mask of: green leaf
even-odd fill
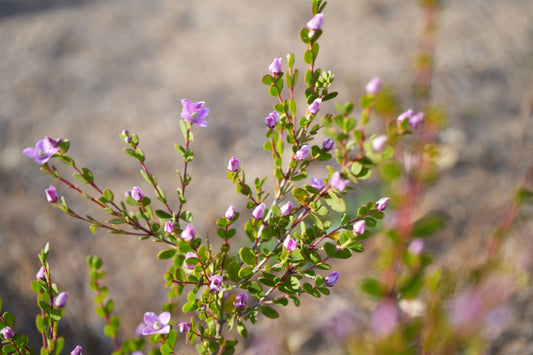
[[[385,293],[385,292],[381,284],[378,280],[370,278],[367,278],[362,281],[361,286],[362,291],[371,296],[378,298],[382,297]]]
[[[272,308],[265,306],[261,305],[260,310],[262,314],[271,319],[275,319],[279,318],[279,315],[277,311]]]
[[[274,81],[271,75],[266,75],[264,76],[263,76],[261,80],[263,84],[267,85],[271,85],[274,84]]]
[[[237,325],[237,330],[240,336],[244,338],[247,338],[248,332],[247,334],[247,330],[243,322],[239,319]]]
[[[274,97],[278,97],[280,93],[279,89],[275,86],[273,85],[269,87],[269,94]]]
[[[337,254],[336,246],[333,244],[328,242],[326,243],[325,243],[323,247],[326,253],[329,257],[335,257],[336,252]]]
[[[105,197],[108,202],[113,202],[114,198],[113,192],[108,189],[105,189],[103,192],[103,196]]]
[[[434,234],[445,227],[449,220],[449,216],[442,212],[435,212],[427,215],[421,218],[415,222],[411,235],[413,237],[427,237]]]
[[[297,187],[292,189],[292,193],[295,199],[303,205],[308,205],[306,204],[310,201],[308,192],[301,188]]]
[[[166,212],[162,210],[156,210],[155,213],[156,216],[163,219],[171,219],[173,216]]]
[[[325,200],[328,205],[334,210],[338,212],[342,213],[346,212],[347,207],[346,203],[344,199],[336,195],[332,192],[330,191],[327,198],[325,196]]]
[[[240,249],[239,253],[240,259],[241,257],[242,262],[248,265],[255,265],[256,263],[256,257],[255,253],[252,249],[245,247],[244,247]]]
[[[253,274],[253,268],[251,267],[243,267],[245,268],[241,268],[238,273],[238,277],[241,279],[246,279],[250,278]]]
[[[176,249],[174,248],[172,249],[170,249],[164,250],[158,253],[157,258],[160,259],[168,259],[173,257],[176,253]]]

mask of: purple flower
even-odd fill
[[[238,309],[245,309],[248,301],[248,295],[244,292],[237,294],[235,301],[235,307]]]
[[[340,273],[334,271],[325,277],[325,285],[329,287],[333,287],[338,281],[340,276]]]
[[[280,211],[282,216],[286,216],[290,214],[293,208],[293,203],[290,201],[289,201],[283,205],[280,209]]]
[[[296,153],[296,158],[298,161],[302,161],[306,160],[309,156],[310,152],[310,146],[306,144],[307,145],[303,145]]]
[[[330,185],[332,186],[341,192],[345,190],[349,182],[349,180],[346,180],[342,178],[339,172],[335,172],[332,176],[330,180]]]
[[[173,233],[175,229],[175,223],[171,221],[167,221],[165,224],[164,229],[165,232],[169,234]]]
[[[385,146],[388,139],[388,136],[386,135],[380,135],[372,139],[371,146],[372,144],[372,149],[376,152],[382,152]]]
[[[267,128],[271,129],[275,127],[279,121],[280,118],[278,112],[276,111],[272,111],[265,119],[265,124],[267,127]]]
[[[136,335],[140,336],[144,335],[142,333],[142,331],[145,327],[145,326],[144,322],[140,323],[139,323],[136,329]]]
[[[288,251],[290,252],[294,251],[297,247],[298,243],[297,241],[287,236],[283,243],[284,248]]]
[[[399,115],[397,119],[397,122],[400,126],[406,119],[410,119],[414,113],[415,112],[411,109],[408,109],[408,110]]]
[[[6,340],[8,340],[12,338],[15,334],[14,330],[11,327],[7,326],[8,327],[4,327],[0,332]]]
[[[186,321],[182,321],[184,322],[180,322],[178,326],[180,332],[185,333],[189,332],[191,329],[192,328],[191,323],[190,323]]]
[[[376,210],[381,211],[385,210],[387,207],[390,201],[390,198],[388,197],[381,197],[375,204],[376,206]]]
[[[30,147],[23,150],[23,154],[35,160],[37,163],[42,164],[46,163],[53,155],[59,151],[59,146],[60,140],[55,141],[49,137],[45,137],[36,143],[35,148]]]
[[[72,351],[70,354],[71,355],[82,355],[82,350],[83,350],[81,346],[79,345],[77,345]]]
[[[451,303],[451,307],[449,311],[449,315],[451,324],[457,327],[461,327],[468,328],[474,325],[480,320],[483,314],[483,309],[482,300],[478,293],[474,290],[467,290],[460,294],[455,296]]]
[[[423,251],[424,247],[424,241],[420,238],[414,238],[409,244],[408,248],[409,252],[413,254],[418,255]]]
[[[48,189],[45,190],[45,194],[48,201],[48,202],[52,203],[56,203],[58,200],[58,196],[57,191],[53,185],[50,185]]]
[[[360,220],[356,222],[355,222],[353,226],[353,230],[354,234],[358,235],[362,235],[365,231],[365,224],[366,224],[365,220]]]
[[[192,224],[188,224],[190,225],[187,225],[183,231],[182,230],[181,237],[186,241],[191,241],[195,236],[195,230],[193,225]]]
[[[186,99],[182,99],[181,103],[183,107],[181,114],[182,118],[191,123],[201,127],[205,127],[208,125],[205,119],[209,112],[208,108],[204,107],[204,102],[200,102],[194,103]]]
[[[222,276],[218,275],[213,275],[210,282],[209,287],[210,290],[216,292],[220,291],[223,280]]]
[[[269,70],[272,76],[276,76],[282,73],[281,72],[282,59],[280,56],[279,58],[275,58],[271,64],[269,66]]]
[[[229,220],[233,220],[235,217],[235,207],[233,204],[229,206],[225,213],[225,218],[227,218]]]
[[[316,98],[307,108],[307,112],[310,114],[314,114],[318,113],[320,109],[320,105],[322,101],[322,99],[320,98]]]
[[[58,294],[54,302],[54,305],[58,308],[62,308],[66,306],[67,299],[68,297],[68,293],[66,292],[62,292]]]
[[[323,25],[323,15],[322,13],[318,13],[320,14],[316,14],[308,23],[307,21],[307,28],[312,31],[318,31]]]
[[[328,138],[325,140],[324,141],[322,146],[324,150],[329,151],[329,150],[334,149],[333,148],[335,144],[332,138]]]
[[[231,172],[236,172],[239,170],[240,166],[240,161],[234,156],[230,158],[227,169]]]
[[[424,113],[422,112],[417,112],[419,113],[412,115],[413,116],[409,117],[409,121],[408,121],[411,128],[416,129],[424,119]]]
[[[144,315],[144,321],[146,326],[142,329],[141,333],[142,335],[163,334],[168,334],[170,331],[170,327],[169,323],[171,316],[169,312],[163,312],[158,316],[152,312],[146,312]]]
[[[42,265],[41,267],[37,273],[36,275],[36,279],[39,280],[46,281],[46,271],[44,267]]]
[[[185,258],[185,265],[187,269],[191,270],[195,268],[195,265],[186,263],[188,262],[186,261],[191,258],[197,258],[197,254],[194,252],[187,252]]]
[[[375,77],[368,82],[365,88],[368,95],[375,95],[380,91],[381,87],[381,82],[379,78]]]
[[[255,207],[255,208],[252,213],[253,218],[257,219],[261,219],[263,218],[266,207],[267,206],[263,203],[262,203]]]
[[[319,180],[314,178],[315,177],[311,177],[311,186],[315,188],[320,191],[321,190],[325,187],[326,183],[325,185],[324,179]]]
[[[139,202],[143,199],[144,195],[140,187],[134,186],[131,191],[126,192],[125,195],[126,197],[131,196],[135,201]]]
[[[395,329],[398,323],[398,311],[395,303],[392,299],[386,298],[379,304],[371,315],[370,321],[373,331],[379,336],[385,336],[391,334]]]
[[[145,355],[140,351],[136,351],[130,354],[131,355]]]

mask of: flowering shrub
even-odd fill
[[[96,256],[89,256],[90,286],[95,292],[96,313],[106,321],[104,332],[115,344],[115,354],[139,354],[147,341],[159,346],[150,353],[175,354],[178,342],[194,343],[201,354],[230,354],[234,352],[238,337],[247,338],[249,324],[255,324],[261,316],[274,319],[279,318],[279,310],[291,302],[299,307],[303,293],[318,298],[330,295],[342,275],[329,264],[334,259],[348,259],[364,251],[364,240],[371,236],[379,221],[384,218],[392,198],[378,196],[355,209],[349,209],[345,199],[347,193],[360,181],[370,178],[374,171],[384,172],[388,186],[402,174],[395,156],[395,147],[402,137],[424,128],[425,113],[407,110],[389,121],[385,130],[372,133],[368,125],[382,88],[381,80],[373,77],[365,87],[367,93],[360,99],[361,113],[359,119],[354,118],[355,104],[336,104],[336,113],[324,113],[324,104],[338,96],[331,88],[334,78],[332,73],[317,67],[318,42],[323,30],[325,1],[312,0],[312,17],[299,34],[306,47],[303,58],[308,67],[303,75],[304,97],[296,98],[294,89],[301,81],[294,54],[275,58],[261,80],[274,100],[273,111],[264,115],[266,138],[262,148],[273,156],[273,175],[246,181],[245,167],[235,155],[228,162],[226,176],[247,200],[246,209],[239,211],[231,204],[213,227],[220,243],[211,243],[205,236],[197,235],[192,214],[187,208],[187,188],[191,182],[188,166],[194,161],[193,146],[195,129],[208,129],[209,109],[205,103],[183,99],[179,123],[184,142],[175,146],[184,163],[179,173],[178,206],[172,206],[167,199],[166,190],[150,172],[137,134],[124,130],[120,135],[125,144],[124,152],[140,164],[142,176],[153,189],[145,192],[138,186],[126,188],[118,194],[96,183],[91,169],[79,166],[68,153],[70,144],[69,140],[46,137],[22,152],[41,165],[41,171],[82,196],[110,216],[104,221],[73,210],[54,185],[45,190],[47,201],[63,212],[90,225],[91,230],[104,229],[111,233],[158,241],[168,248],[160,251],[157,257],[168,261],[168,269],[163,278],[168,289],[168,302],[161,306],[161,313],[147,310],[137,332],[138,338],[125,341],[118,340],[119,317],[113,314],[113,301],[107,298],[108,289],[100,284],[103,277],[102,260]],[[370,317],[370,327],[377,338],[376,353],[413,353],[439,343],[437,339],[424,340],[422,322],[413,312],[400,328],[407,303],[419,296],[424,286],[436,294],[440,274],[434,274],[425,285],[424,272],[432,260],[424,252],[423,237],[431,234],[442,221],[431,216],[416,225],[400,215],[398,225],[386,232],[394,246],[390,255],[383,256],[382,266],[389,273],[381,279],[366,278],[361,288],[378,302]],[[68,294],[52,282],[48,259],[49,244],[40,253],[41,266],[32,284],[41,312],[35,322],[44,339],[40,354],[60,354],[65,340],[57,335],[57,326],[67,307]],[[473,292],[455,299],[449,323],[463,330],[475,317],[484,317],[483,301]],[[17,334],[13,315],[6,311],[0,318],[2,353],[33,354],[24,335]],[[60,163],[71,169],[77,181],[70,181],[53,163]],[[321,178],[308,175],[310,166],[320,167],[327,163]],[[401,333],[401,341],[394,343],[382,340],[393,336]],[[273,192],[264,189],[267,178],[274,181]],[[245,228],[239,232],[234,225],[240,218]],[[399,263],[405,266],[406,274],[396,274]],[[461,348],[464,343],[457,342],[445,350]],[[440,321],[446,317],[433,309],[435,318]],[[70,354],[82,354],[82,346],[77,346]],[[400,207],[405,200],[391,194]],[[418,170],[424,183],[428,177]]]

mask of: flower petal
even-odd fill
[[[159,319],[160,322],[165,325],[169,323],[171,316],[172,315],[168,312],[164,312],[160,314],[158,319]]]
[[[155,322],[159,321],[159,319],[158,317],[155,313],[151,312],[146,312],[144,315],[144,322],[145,322],[147,326],[152,327]]]

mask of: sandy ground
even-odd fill
[[[180,99],[203,100],[210,109],[209,128],[196,131],[196,157],[192,169],[195,186],[189,193],[198,233],[211,233],[213,222],[234,199],[233,188],[224,176],[227,159],[237,154],[251,176],[264,176],[269,154],[262,153],[263,120],[273,104],[260,80],[273,58],[295,51],[301,68],[303,47],[297,33],[310,17],[309,0],[159,1],[126,0],[73,2],[56,0],[19,2],[0,0],[0,186],[4,207],[0,216],[0,294],[6,307],[18,316],[18,331],[31,333],[37,308],[29,284],[38,268],[37,253],[49,239],[53,250],[50,261],[57,284],[70,292],[69,309],[62,331],[68,336],[74,332],[89,354],[109,353],[112,344],[103,338],[100,320],[95,316],[87,283],[86,254],[103,256],[117,312],[123,315],[123,336],[130,337],[146,309],[156,310],[166,295],[158,275],[166,266],[153,258],[161,246],[120,237],[110,237],[101,232],[93,236],[87,226],[65,217],[47,204],[42,191],[51,183],[21,151],[45,135],[71,139],[71,152],[80,165],[92,168],[97,180],[120,194],[136,185],[144,186],[135,163],[121,152],[123,144],[117,136],[123,128],[139,134],[150,168],[170,194],[176,184],[175,171],[181,166],[172,146],[182,141],[177,122]],[[439,19],[433,100],[448,112],[449,125],[439,138],[446,151],[441,180],[429,190],[421,208],[448,210],[454,220],[449,230],[433,248],[449,258],[452,241],[462,241],[460,253],[468,255],[489,231],[531,161],[532,133],[530,104],[533,100],[533,2],[529,0],[445,0]],[[357,1],[330,1],[326,10],[319,65],[334,72],[340,101],[357,100],[371,76],[379,76],[409,107],[412,78],[412,57],[420,29],[421,15],[415,1],[365,0]],[[289,307],[281,322],[289,329],[300,329],[285,338],[294,353],[310,353],[310,349],[297,350],[324,322],[324,310],[333,303],[351,308],[356,276],[341,281],[338,294],[330,300],[304,300],[309,304],[304,316]],[[493,353],[533,354],[527,340],[533,333],[531,319],[522,311],[520,329],[513,333],[517,351],[495,347]],[[61,189],[73,208],[83,211],[86,202]],[[363,257],[348,267],[364,272],[368,265]],[[268,321],[261,324],[262,333],[277,334]],[[324,341],[312,345],[318,355],[330,344]],[[528,296],[516,302],[528,310]],[[76,341],[70,338],[66,345],[73,347]]]

